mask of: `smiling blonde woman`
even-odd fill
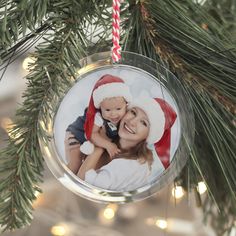
[[[125,115],[121,120],[118,133],[119,137],[117,144],[121,151],[116,157],[106,165],[97,170],[95,168],[101,157],[104,149],[98,149],[84,161],[78,173],[78,177],[93,185],[105,189],[119,191],[128,191],[136,189],[147,184],[150,173],[153,160],[152,152],[148,149],[148,145],[161,143],[165,148],[164,154],[169,152],[169,141],[166,146],[166,135],[176,119],[176,114],[170,106],[164,100],[147,97],[145,98],[134,99]]]

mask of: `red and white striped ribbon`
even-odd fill
[[[112,27],[113,25],[112,34],[112,40],[113,44],[112,51],[112,56],[113,62],[116,62],[120,60],[121,56],[121,48],[119,43],[120,37],[120,4],[121,0],[113,0],[113,5],[112,3],[113,8],[112,19],[113,17]]]

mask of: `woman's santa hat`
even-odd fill
[[[154,144],[155,149],[165,169],[170,165],[170,154],[171,128],[176,120],[177,114],[169,104],[164,100],[160,98],[142,97],[134,100],[129,106],[130,108],[135,107],[141,108],[146,114],[149,120],[150,126],[149,134],[146,140],[148,144]]]
[[[129,88],[124,82],[121,78],[109,74],[105,74],[107,75],[102,76],[96,83],[93,89],[86,115],[86,119],[85,122],[84,127],[86,138],[88,141],[84,142],[80,147],[81,152],[87,155],[91,154],[92,153],[94,149],[94,145],[90,142],[92,131],[94,123],[95,115],[97,111],[100,107],[101,102],[105,99],[108,98],[119,97],[123,97],[126,101],[127,103],[131,102],[132,97]]]

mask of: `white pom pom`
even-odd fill
[[[88,155],[92,154],[94,150],[94,144],[89,141],[85,141],[80,147],[80,150],[83,154]]]

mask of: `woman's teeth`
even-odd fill
[[[131,129],[125,124],[124,123],[124,128],[130,133],[135,134],[135,132]]]

